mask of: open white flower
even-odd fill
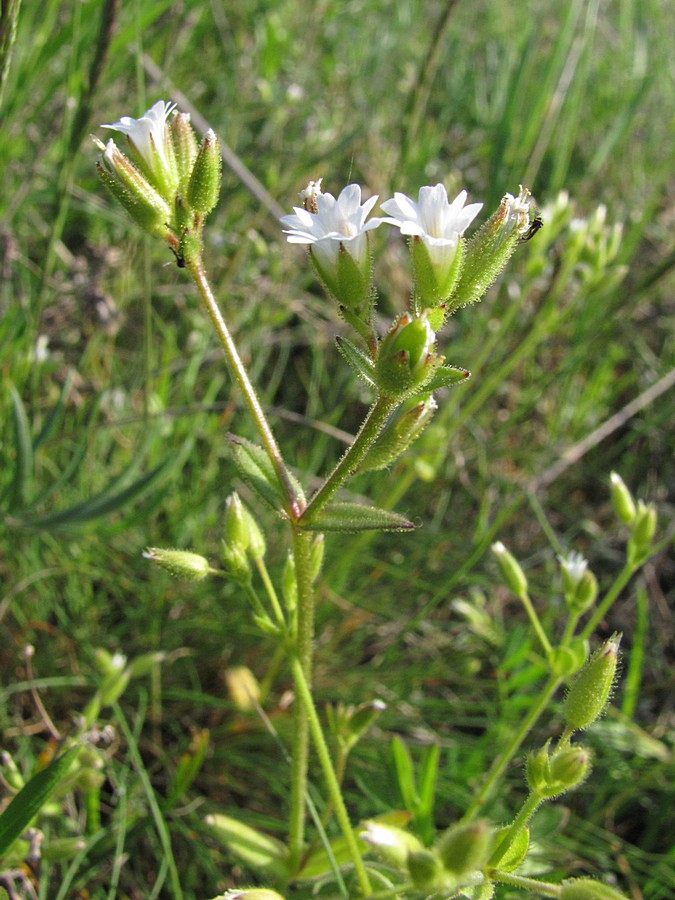
[[[424,186],[420,188],[417,202],[400,192],[395,192],[394,197],[382,203],[380,208],[389,215],[383,221],[400,228],[402,234],[421,237],[427,247],[432,262],[438,265],[446,263],[458,244],[460,237],[482,208],[483,203],[477,203],[466,206],[467,192],[462,190],[450,204],[444,184],[439,183],[434,186]]]
[[[294,214],[280,217],[288,242],[309,245],[320,269],[334,269],[341,246],[346,249],[360,268],[365,269],[368,265],[368,258],[366,233],[380,225],[382,218],[366,220],[378,198],[376,194],[361,204],[361,187],[356,184],[347,185],[336,199],[332,194],[320,192],[320,181],[310,183],[312,205],[316,207],[316,212],[300,207],[294,207]],[[307,192],[303,192],[304,197],[308,196]]]
[[[138,119],[124,116],[117,122],[100,126],[125,134],[134,153],[139,161],[144,167],[147,175],[153,178],[159,188],[171,185],[177,180],[177,175],[170,134],[166,126],[168,117],[175,108],[175,104],[159,100]]]
[[[588,565],[587,560],[579,553],[575,551],[571,551],[565,556],[559,555],[558,558],[561,568],[571,584],[575,588],[581,582]]]

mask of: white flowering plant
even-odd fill
[[[459,309],[478,302],[521,244],[533,237],[541,225],[526,187],[505,196],[483,225],[465,237],[483,207],[462,190],[451,202],[443,183],[420,187],[416,201],[399,191],[381,203],[355,183],[334,194],[322,191],[321,179],[310,182],[292,213],[280,219],[288,244],[306,246],[311,264],[350,331],[336,339],[342,359],[372,391],[372,403],[357,434],[337,464],[311,489],[302,484],[281,449],[206,275],[202,237],[204,224],[218,201],[221,163],[217,137],[209,130],[199,143],[187,116],[161,99],[137,119],[126,116],[104,127],[124,136],[126,153],[111,139],[98,143],[100,179],[144,231],[163,240],[195,284],[222,347],[230,376],[240,389],[259,440],[229,435],[229,453],[239,475],[258,504],[276,511],[290,550],[280,583],[275,585],[265,564],[269,536],[235,491],[227,500],[220,560],[215,566],[199,551],[152,547],[144,552],[149,562],[193,583],[220,576],[234,583],[250,603],[252,625],[277,641],[294,682],[294,715],[286,839],[281,841],[244,823],[230,810],[214,810],[204,819],[212,832],[263,886],[238,888],[222,896],[263,900],[328,892],[333,897],[490,899],[501,887],[570,900],[612,899],[623,896],[606,883],[583,877],[556,883],[534,878],[525,863],[530,848],[529,823],[541,804],[579,786],[590,773],[590,750],[572,739],[603,713],[615,682],[621,635],[613,635],[591,654],[588,641],[627,581],[653,550],[656,528],[655,507],[634,499],[618,475],[612,475],[612,494],[617,512],[630,531],[626,564],[603,597],[586,560],[574,550],[558,557],[564,604],[560,634],[548,634],[537,613],[524,570],[501,541],[492,548],[504,583],[522,603],[539,646],[547,678],[526,716],[497,754],[460,819],[436,829],[430,821],[439,755],[430,754],[417,784],[409,754],[400,740],[392,745],[406,810],[393,808],[356,824],[351,820],[342,785],[348,754],[386,707],[378,698],[355,707],[331,706],[324,721],[317,708],[312,680],[316,596],[327,539],[339,532],[409,532],[416,525],[402,514],[345,495],[344,488],[359,472],[384,470],[408,450],[432,420],[446,389],[464,383],[470,374],[464,367],[445,364],[442,327]],[[491,821],[482,814],[506,770],[563,683],[570,684],[562,710],[563,730],[528,755],[525,770],[526,798],[507,823]],[[374,275],[375,232],[391,225],[409,240],[412,276],[408,305],[390,322],[382,321]],[[83,719],[92,729],[102,705],[114,702],[131,678],[147,667],[110,660],[104,685]],[[260,688],[248,669],[231,672],[230,693],[244,709],[259,707]],[[322,817],[308,788],[309,753],[315,753],[323,775],[326,798]],[[20,802],[9,817],[0,815],[0,851],[26,817],[17,814]],[[428,827],[415,829],[423,807]],[[315,834],[309,838],[308,812],[312,812]]]

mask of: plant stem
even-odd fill
[[[387,395],[380,395],[369,411],[354,441],[341,458],[323,484],[311,499],[300,520],[311,521],[311,517],[321,509],[331,498],[349,476],[362,461],[379,434],[388,416],[398,404],[398,400]]]
[[[292,550],[294,559],[297,588],[297,627],[291,660],[296,694],[294,709],[294,730],[292,748],[292,762],[290,796],[289,851],[292,872],[298,866],[303,852],[305,817],[305,799],[307,784],[309,729],[306,703],[297,701],[300,688],[295,663],[303,674],[301,680],[307,691],[311,691],[312,673],[312,649],[314,633],[314,595],[311,574],[311,535],[296,528],[293,532]]]
[[[367,872],[365,868],[354,831],[349,818],[323,733],[314,702],[299,659],[295,657],[291,662],[297,692],[307,715],[312,736],[330,796],[334,805],[336,817],[349,850],[362,894],[367,896],[372,892]]]
[[[239,355],[235,344],[217,305],[205,272],[201,255],[186,258],[185,262],[199,290],[224,351],[230,374],[240,387],[250,414],[253,419],[264,447],[276,472],[287,498],[288,506],[287,511],[293,519],[297,519],[302,512],[300,501],[293,488],[279,448],[261,406],[254,388]]]
[[[526,799],[517,815],[511,824],[506,834],[493,853],[489,861],[490,866],[497,866],[508,850],[519,832],[523,829],[541,802],[541,797],[536,794],[530,793]]]
[[[542,626],[528,594],[524,592],[518,595],[525,609],[531,624],[547,656],[551,653],[551,645]]]
[[[519,727],[513,734],[510,741],[499,756],[495,759],[486,779],[462,820],[468,820],[474,817],[482,808],[493,789],[495,784],[519,748],[521,744],[545,708],[561,682],[559,676],[551,675],[543,689],[537,701]]]
[[[517,886],[529,891],[546,896],[557,897],[561,891],[561,886],[526,877],[499,871],[497,871],[492,874],[493,879],[501,883]]]

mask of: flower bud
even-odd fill
[[[476,302],[482,297],[504,267],[513,253],[522,237],[526,235],[531,225],[530,210],[530,191],[522,187],[517,198],[509,194],[505,195],[495,213],[467,244],[464,256],[464,262],[455,291],[448,304],[447,313],[461,306]]]
[[[442,884],[445,879],[442,865],[436,854],[426,849],[412,851],[408,854],[407,865],[410,876],[416,887],[426,890],[433,890],[435,886]]]
[[[459,823],[446,830],[437,843],[437,849],[444,868],[455,876],[460,877],[482,868],[488,861],[492,846],[493,836],[488,822],[482,818],[468,823]]]
[[[195,552],[150,547],[143,552],[143,556],[165,569],[175,576],[191,581],[200,581],[207,577],[210,571],[208,560]]]
[[[215,206],[218,200],[220,190],[221,170],[221,157],[216,136],[211,128],[205,134],[191,174],[187,192],[187,201],[191,209],[204,215],[210,212]]]
[[[648,554],[656,531],[657,521],[656,507],[652,504],[646,504],[639,499],[635,516],[632,525],[631,535],[628,542],[628,561],[634,565],[638,565]]]
[[[227,688],[230,698],[236,707],[243,712],[254,710],[259,704],[261,694],[258,682],[251,670],[245,666],[237,666],[226,669],[224,675]]]
[[[615,510],[622,521],[628,524],[632,523],[636,514],[636,506],[631,493],[618,473],[612,472],[610,476],[610,487],[612,499]]]
[[[505,583],[513,593],[519,596],[526,596],[528,591],[528,585],[526,577],[520,565],[500,540],[492,545],[492,550],[495,556]]]
[[[394,462],[420,435],[433,416],[437,408],[437,403],[431,394],[429,397],[394,415],[386,425],[369,451],[359,467],[359,472],[382,469]]]
[[[527,854],[529,847],[529,829],[526,825],[516,834],[509,846],[505,851],[501,852],[500,844],[510,831],[512,826],[506,825],[499,829],[495,832],[493,845],[499,855],[499,869],[507,872],[514,871],[522,862]]]
[[[627,900],[626,895],[615,889],[599,881],[589,878],[577,878],[563,881],[561,889],[558,895],[559,900]]]
[[[229,548],[244,552],[248,549],[249,543],[249,532],[246,523],[243,504],[238,494],[236,492],[227,497],[224,524],[225,539]]]
[[[168,225],[173,218],[169,205],[138,169],[117,147],[111,138],[105,146],[99,142],[96,143],[103,152],[96,167],[100,178],[113,196],[141,228],[150,233],[164,237],[167,233]]]
[[[359,836],[374,849],[383,861],[399,870],[405,870],[410,852],[425,852],[424,848],[417,837],[403,829],[374,820],[365,821],[365,831],[361,832]]]
[[[590,752],[584,748],[577,746],[567,746],[549,755],[549,742],[539,750],[527,758],[526,773],[528,786],[531,792],[540,798],[549,799],[557,796],[579,785],[587,776],[590,770]]]
[[[378,386],[384,393],[396,396],[402,396],[416,388],[420,388],[430,379],[435,369],[442,363],[442,358],[434,355],[435,337],[425,312],[415,318],[405,312],[398,320],[383,339],[379,351],[375,367],[375,379]]]
[[[176,113],[170,125],[181,189],[186,190],[199,149],[195,133],[190,122],[190,115],[186,113]]]
[[[222,557],[225,568],[230,578],[236,582],[242,584],[247,584],[251,581],[252,573],[250,562],[245,550],[243,550],[239,544],[229,544],[224,540],[221,545],[222,549]]]
[[[608,701],[615,679],[618,657],[618,650],[621,638],[621,634],[614,634],[589,659],[573,681],[563,704],[563,713],[565,722],[569,730],[577,730],[586,728],[601,715]]]
[[[578,671],[583,665],[588,657],[588,642],[580,638],[576,638],[566,645],[552,648],[548,656],[548,661],[551,673],[559,677],[564,678],[568,677]]]

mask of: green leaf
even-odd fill
[[[12,383],[9,387],[14,420],[16,456],[9,505],[10,511],[25,503],[34,475],[34,457],[32,440],[29,423],[24,405],[20,395]]]
[[[445,387],[449,387],[467,380],[471,374],[468,370],[452,366],[440,366],[435,371],[429,382],[425,383],[423,393],[427,393]]]
[[[391,511],[361,504],[354,502],[337,502],[331,504],[318,512],[307,522],[300,520],[300,525],[307,530],[323,532],[357,532],[369,530],[392,531],[404,531],[414,529],[414,524],[404,517]]]
[[[19,525],[30,528],[48,528],[60,526],[77,525],[105,516],[118,510],[131,500],[146,492],[174,460],[167,458],[146,474],[142,476],[128,486],[111,495],[109,486],[101,492],[93,497],[60,511],[42,516],[21,519]]]
[[[254,828],[226,815],[217,813],[206,816],[205,821],[208,826],[213,829],[215,836],[236,856],[256,871],[268,873],[280,878],[286,878],[287,850],[281,842],[261,832]]]
[[[499,862],[499,869],[506,872],[514,871],[522,863],[529,849],[529,828],[526,826],[519,831]],[[497,848],[511,827],[507,825],[498,830],[495,835],[494,842],[494,847]]]
[[[261,499],[277,512],[283,513],[286,507],[286,495],[280,483],[276,472],[265,450],[260,446],[245,438],[229,434],[229,447],[234,461],[241,478]],[[294,490],[298,497],[302,497],[302,490],[294,477],[289,476]]]
[[[375,387],[376,383],[374,379],[374,363],[366,353],[346,338],[342,337],[336,337],[336,346],[341,355],[358,377]]]
[[[414,813],[417,808],[419,801],[416,785],[412,760],[409,752],[406,746],[400,738],[397,736],[392,739],[391,748],[400,792],[407,810]]]
[[[0,856],[6,851],[16,838],[18,838],[47,801],[51,793],[65,777],[80,750],[80,745],[74,745],[31,778],[18,793],[0,816]]]

